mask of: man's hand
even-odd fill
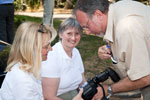
[[[101,87],[97,87],[98,93],[97,91],[97,95],[96,93],[92,100],[101,100],[103,97],[103,92]],[[108,91],[107,93],[108,87],[108,85],[103,85],[103,86],[105,93],[106,98],[108,95]]]
[[[111,55],[109,54],[111,53],[110,49],[107,48],[105,44],[104,46],[99,47],[98,52],[99,59],[100,57],[103,61],[104,60],[110,59]]]

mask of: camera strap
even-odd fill
[[[107,98],[105,94],[104,87],[100,84],[98,82],[98,85],[102,88],[103,94],[103,96],[101,100],[109,100],[109,98]]]

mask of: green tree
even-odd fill
[[[150,0],[134,0],[140,2],[146,5],[150,5]],[[117,1],[121,1],[119,0],[111,0],[117,2]]]
[[[72,0],[66,0],[66,2],[64,8],[67,9],[72,9],[73,7],[73,5]]]
[[[42,0],[27,0],[27,5],[32,9],[38,9],[40,7],[41,1]]]
[[[55,0],[55,7],[60,8],[69,9],[73,9],[77,0]]]
[[[38,9],[39,8],[42,1],[40,0],[14,0],[15,10],[25,10],[28,6],[31,10],[35,9]]]

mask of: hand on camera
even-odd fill
[[[97,87],[98,92],[96,93],[92,100],[102,100],[103,96],[103,92],[101,87]],[[107,91],[108,85],[103,85],[105,93],[106,98],[108,95]]]
[[[82,96],[83,90],[83,88],[81,88],[79,94],[78,92],[77,96],[74,97],[73,100],[83,100]]]

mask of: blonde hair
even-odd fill
[[[40,76],[40,70],[42,58],[41,54],[42,44],[42,34],[50,34],[52,38],[54,34],[50,27],[46,26],[47,27],[42,26],[42,31],[44,32],[40,32],[39,30],[41,27],[41,25],[33,22],[23,22],[18,28],[16,32],[15,36],[10,52],[8,61],[8,65],[6,69],[7,72],[10,71],[13,66],[19,62],[21,63],[20,68],[22,70],[26,72],[31,72],[37,78],[41,77]]]

